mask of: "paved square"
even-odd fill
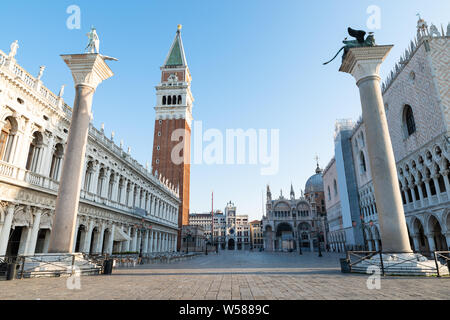
[[[323,258],[318,258],[317,254],[307,253],[301,256],[293,253],[222,252],[218,255],[212,253],[207,256],[200,256],[191,260],[162,265],[151,265],[128,269],[115,269],[112,276],[81,277],[81,290],[68,290],[66,284],[68,278],[30,279],[0,282],[0,299],[68,299],[93,300],[127,299],[146,300],[151,299],[216,300],[231,299],[235,300],[296,299],[386,299],[390,300],[431,299],[450,299],[450,278],[420,277],[391,277],[381,278],[381,290],[369,290],[366,285],[368,276],[355,274],[341,274],[338,260],[343,254],[325,253]]]

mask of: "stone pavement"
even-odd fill
[[[142,266],[131,269],[115,269],[112,276],[81,277],[81,290],[68,290],[66,283],[68,278],[30,279],[0,282],[0,300],[10,299],[38,299],[45,300],[49,299],[104,300],[121,299],[146,300],[150,299],[215,300],[226,300],[305,299],[309,300],[322,299],[377,299],[399,300],[450,299],[450,278],[392,277],[381,278],[381,290],[368,290],[367,285],[368,275],[344,274],[340,272],[339,259],[343,254],[325,253],[323,258],[318,258],[316,253],[305,253],[301,257],[295,253],[225,252],[221,251],[219,255],[212,253],[189,260],[166,264]]]

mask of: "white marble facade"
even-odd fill
[[[13,54],[8,55],[0,50],[0,125],[2,129],[0,139],[0,255],[47,253],[60,175],[62,170],[65,148],[71,117],[71,108],[64,103],[61,89],[59,96],[53,93],[42,84],[42,70],[37,78],[33,77],[18,64]],[[179,196],[178,190],[157,173],[153,176],[150,169],[142,166],[110,138],[105,136],[103,126],[100,131],[90,125],[79,209],[73,251],[94,254],[102,253],[133,252],[147,253],[176,251]]]

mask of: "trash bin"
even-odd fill
[[[340,260],[341,268],[341,272],[344,273],[351,273],[350,262],[348,259],[344,258],[343,258],[341,259]]]
[[[6,275],[6,280],[10,281],[15,279],[17,274],[17,264],[15,263],[9,263],[7,264]]]
[[[113,259],[106,259],[105,261],[104,259],[103,270],[103,274],[108,275],[112,274],[113,264]]]

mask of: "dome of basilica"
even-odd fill
[[[310,193],[319,192],[324,192],[323,181],[322,174],[322,170],[318,167],[316,170],[316,174],[310,177],[306,183],[305,188],[305,192],[306,194]]]

